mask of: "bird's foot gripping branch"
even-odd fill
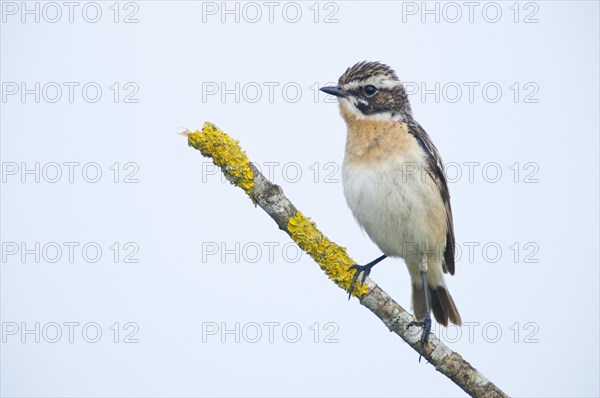
[[[185,131],[190,146],[200,151],[203,155],[212,159],[215,165],[219,166],[230,183],[243,189],[253,202],[261,207],[299,246],[303,250],[312,257],[332,280],[345,291],[349,289],[354,273],[350,268],[355,264],[344,249],[327,238],[310,219],[301,214],[283,193],[280,187],[267,180],[252,164],[241,148],[238,142],[207,121],[201,131]],[[504,393],[461,357],[458,353],[454,352],[432,334],[426,347],[421,346],[420,333],[410,333],[408,325],[415,319],[370,279],[366,278],[365,284],[355,287],[352,293],[360,299],[360,303],[374,313],[389,329],[397,334],[414,349],[421,354],[440,372],[445,375],[471,396],[482,397],[507,397]]]

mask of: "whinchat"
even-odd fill
[[[449,191],[441,157],[424,129],[414,120],[406,91],[396,74],[389,66],[376,62],[361,62],[349,68],[339,79],[337,86],[323,87],[322,91],[337,97],[341,114],[347,125],[347,134],[342,173],[344,194],[348,205],[357,221],[384,254],[366,265],[354,265],[355,273],[350,289],[350,295],[360,274],[364,282],[372,267],[387,257],[401,257],[407,265],[412,282],[412,304],[416,321],[408,325],[423,327],[421,343],[426,345],[431,327],[430,311],[441,325],[448,326],[448,321],[461,326],[461,318],[446,285],[444,273],[455,274],[455,243]]]

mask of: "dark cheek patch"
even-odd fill
[[[390,112],[394,112],[396,109],[394,97],[391,93],[382,91],[381,90],[378,94],[370,98],[366,98],[362,95],[361,98],[368,102],[366,104],[358,100],[357,107],[364,115],[371,115],[379,113]]]
[[[365,115],[370,115],[374,113],[373,111],[373,107],[369,104],[365,104],[361,102],[358,102],[357,104],[357,108]]]

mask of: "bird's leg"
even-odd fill
[[[427,255],[423,253],[419,267],[420,272],[422,278],[423,290],[425,297],[426,315],[424,321],[413,321],[408,324],[407,328],[414,326],[418,326],[423,328],[421,339],[421,345],[423,349],[427,343],[431,329],[430,305],[429,298],[429,291],[427,279],[427,272],[428,268],[427,261]],[[419,362],[421,358],[421,354],[419,360]]]
[[[349,300],[354,288],[355,283],[362,272],[363,276],[361,282],[361,286],[365,281],[367,276],[369,275],[372,268],[373,267],[387,257],[385,254],[365,265],[361,265],[355,264],[351,266],[348,270],[356,269],[356,272],[351,283],[349,290]]]

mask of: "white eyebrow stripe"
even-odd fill
[[[403,84],[400,81],[389,78],[389,76],[385,75],[378,75],[376,76],[372,76],[367,79],[362,81],[354,80],[350,82],[343,85],[342,88],[346,90],[352,90],[357,88],[361,86],[372,85],[380,89],[392,89]]]

